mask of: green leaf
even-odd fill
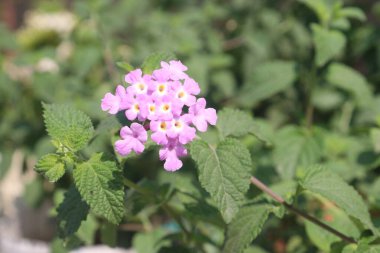
[[[124,191],[122,179],[122,176],[117,166],[114,162],[101,160],[102,154],[94,154],[89,161],[79,164],[74,171],[74,181],[82,197],[90,206],[92,211],[96,214],[102,216],[114,224],[118,224],[124,216]]]
[[[160,53],[155,53],[147,57],[144,61],[142,65],[142,69],[144,74],[151,74],[155,69],[160,68],[160,63],[161,61],[165,61],[174,60],[175,56],[174,54],[165,52],[158,52]]]
[[[123,62],[119,61],[121,62],[116,62],[116,65],[122,70],[129,72],[135,69],[132,65],[126,62]]]
[[[321,158],[322,154],[322,141],[313,133],[300,129],[293,127],[286,127],[278,132],[275,137],[275,147],[273,157],[276,167],[277,171],[283,179],[290,179],[294,177],[296,169],[299,166],[312,164],[316,162]]]
[[[338,11],[338,16],[343,17],[349,18],[356,19],[360,21],[364,21],[366,20],[366,16],[364,12],[359,8],[355,7],[346,7]]]
[[[55,182],[59,180],[64,174],[65,172],[65,168],[64,164],[59,155],[53,154],[48,154],[44,156],[38,161],[38,162],[35,167],[35,170],[39,173],[43,174],[50,182]]]
[[[69,236],[75,233],[79,228],[82,222],[82,221],[86,220],[89,210],[89,206],[82,199],[77,189],[72,185],[69,189],[64,195],[64,199],[57,209],[58,214],[57,217],[59,222],[59,226],[63,237]]]
[[[252,163],[250,154],[246,147],[236,140],[231,138],[228,138],[221,142],[220,142],[216,148],[209,146],[206,142],[198,140],[193,142],[190,147],[190,154],[197,164],[199,173],[199,179],[202,185],[211,196],[216,203],[224,219],[227,223],[231,221],[239,209],[239,205],[244,199],[244,195],[249,187],[250,173],[252,169]]]
[[[227,227],[227,232],[223,249],[223,253],[239,253],[243,251],[257,236],[261,231],[265,222],[266,221],[271,210],[272,206],[267,204],[255,204],[253,205],[248,205],[241,208],[236,217]]]
[[[226,108],[221,111],[219,111],[218,116],[218,121],[216,126],[220,134],[223,138],[228,136],[241,137],[249,133],[255,135],[259,139],[267,143],[271,143],[263,133],[262,133],[250,114],[242,111],[230,108]]]
[[[360,73],[353,69],[349,67],[342,64],[334,63],[329,66],[327,77],[327,81],[331,84],[352,94],[357,102],[358,106],[366,106],[370,104],[373,99],[372,93],[370,89],[370,86],[364,77]]]
[[[346,39],[342,33],[337,31],[329,30],[317,24],[313,24],[312,27],[313,37],[313,41],[316,49],[316,53],[315,60],[316,65],[320,67],[326,64],[328,61],[337,56],[342,52],[344,48],[346,43]]]
[[[93,126],[89,117],[81,111],[77,110],[71,106],[67,105],[43,104],[44,110],[44,115],[45,123],[47,131],[51,137],[55,140],[60,142],[64,146],[74,151],[82,149],[92,137],[94,132]]]
[[[320,195],[332,201],[349,215],[361,221],[363,225],[372,230],[375,234],[379,234],[379,233],[372,223],[368,209],[364,201],[354,188],[348,184],[336,174],[320,166],[313,166],[308,168],[303,176],[301,177],[300,184],[303,188],[312,192]]]
[[[350,219],[348,215],[340,209],[330,202],[322,198],[322,207],[316,211],[322,215],[316,216],[324,223],[337,230],[342,232],[346,235],[355,239],[359,238],[361,232],[356,223]],[[305,221],[305,226],[307,235],[313,243],[315,245],[324,252],[329,252],[331,247],[334,242],[340,242],[342,238],[340,238],[309,221]]]
[[[248,81],[250,83],[246,83],[239,95],[236,101],[239,105],[250,108],[255,105],[259,102],[270,97],[275,94],[285,90],[290,87],[291,87],[296,78],[295,66],[294,62],[288,61],[274,61],[272,62],[265,63],[258,66],[252,70],[252,74]]]
[[[170,245],[169,241],[164,238],[167,233],[164,229],[160,228],[149,232],[141,233],[136,234],[133,238],[132,243],[133,247],[137,252],[138,253],[156,253],[161,247]]]
[[[91,214],[89,214],[86,220],[82,222],[80,227],[76,234],[78,238],[82,241],[87,245],[91,245],[94,244],[95,238],[95,234],[97,230],[98,226],[97,220],[95,216]]]

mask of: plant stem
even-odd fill
[[[357,243],[354,239],[350,237],[345,235],[331,227],[320,221],[316,218],[298,209],[290,204],[286,203],[284,199],[276,193],[272,191],[269,187],[256,178],[252,176],[250,180],[252,184],[253,184],[261,190],[266,193],[270,196],[276,201],[281,204],[287,209],[299,215],[313,223],[326,230],[340,238],[345,241],[349,243]]]

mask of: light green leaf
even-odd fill
[[[142,65],[142,69],[144,74],[150,74],[156,69],[160,68],[160,63],[161,61],[165,61],[174,60],[175,58],[174,54],[165,52],[158,52],[160,53],[156,53],[152,54],[145,59]]]
[[[338,11],[338,16],[343,17],[349,18],[356,19],[360,21],[364,21],[366,20],[366,16],[364,12],[359,8],[355,7],[346,7]]]
[[[112,223],[117,224],[120,222],[124,214],[124,191],[121,173],[115,163],[110,161],[102,161],[101,158],[102,154],[95,154],[89,161],[79,164],[75,169],[73,174],[75,183],[82,197],[90,206],[92,211],[96,214],[104,217]]]
[[[328,61],[337,56],[342,52],[346,44],[346,40],[344,36],[341,32],[332,30],[328,30],[320,25],[314,24],[312,26],[313,37],[313,41],[316,49],[316,53],[315,60],[316,65],[320,67],[326,64]]]
[[[243,251],[257,236],[261,231],[265,222],[266,221],[271,210],[272,206],[268,204],[255,204],[242,207],[236,216],[236,217],[227,227],[227,232],[223,249],[223,253],[239,253]]]
[[[298,166],[307,165],[312,164],[316,162],[321,158],[322,154],[322,142],[318,136],[311,132],[293,127],[287,127],[278,132],[275,137],[275,142],[274,157],[273,157],[277,171],[283,179],[292,179]]]
[[[44,110],[44,118],[47,131],[50,136],[55,140],[59,142],[64,146],[74,151],[82,149],[92,137],[94,132],[93,126],[89,117],[81,111],[77,110],[71,106],[65,105],[43,104]]]
[[[230,108],[226,108],[221,111],[219,111],[217,124],[216,126],[220,134],[223,138],[228,136],[241,137],[249,133],[255,135],[259,139],[266,142],[266,143],[270,143],[267,137],[262,133],[250,114],[240,110]]]
[[[89,211],[89,207],[82,199],[77,189],[72,185],[69,189],[64,195],[64,199],[58,207],[57,210],[58,214],[57,217],[59,222],[59,226],[62,234],[62,236],[66,237],[71,235],[75,233],[79,228],[83,220],[85,220],[87,216]]]
[[[126,62],[119,61],[121,62],[116,62],[116,65],[122,70],[129,72],[135,69],[132,65]]]
[[[216,203],[224,219],[227,223],[230,222],[237,212],[240,204],[244,200],[244,195],[249,188],[250,172],[252,169],[252,164],[251,157],[247,148],[238,141],[232,138],[228,138],[218,144],[216,148],[209,146],[206,142],[198,140],[193,142],[190,147],[190,154],[197,164],[199,173],[199,179],[202,185],[211,196]]]
[[[335,64],[330,65],[328,71],[327,77],[327,81],[331,84],[348,92],[352,94],[355,98],[359,106],[366,106],[370,104],[373,99],[369,84],[366,80],[360,73],[353,69],[347,66],[337,63],[333,63]]]
[[[35,167],[35,170],[39,173],[43,174],[50,182],[55,182],[58,180],[64,175],[65,171],[65,167],[63,162],[59,156],[55,154],[48,154],[44,156],[38,161],[38,162]]]
[[[320,166],[313,166],[308,168],[303,176],[301,177],[300,184],[303,188],[312,192],[320,195],[335,203],[339,207],[344,210],[347,214],[361,221],[363,225],[372,230],[374,233],[379,234],[379,233],[372,223],[368,209],[362,198],[353,187],[349,185],[336,174]]]
[[[255,105],[259,102],[270,97],[275,94],[285,90],[290,87],[291,87],[296,78],[295,66],[294,62],[288,61],[274,61],[272,62],[265,63],[258,66],[252,70],[252,74],[248,81],[245,85],[240,93],[237,98],[236,103],[242,106],[250,108]]]
[[[133,247],[137,252],[138,253],[154,253],[158,252],[160,248],[170,245],[170,242],[164,238],[167,233],[164,229],[160,228],[149,232],[141,233],[136,234],[133,238],[132,243]]]
[[[85,221],[82,222],[80,227],[76,234],[78,238],[82,241],[87,245],[90,245],[94,244],[95,238],[95,234],[97,230],[98,226],[98,223],[96,217],[90,213]]]

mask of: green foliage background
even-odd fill
[[[28,159],[36,160],[36,170],[42,174],[29,184],[25,196],[28,203],[36,207],[46,199],[53,200],[57,209],[59,228],[52,243],[52,252],[62,252],[62,241],[68,249],[85,244],[105,243],[112,246],[133,247],[140,253],[161,252],[243,252],[379,252],[379,237],[380,217],[380,95],[380,4],[373,1],[285,0],[281,1],[243,0],[179,1],[175,0],[133,1],[92,0],[72,2],[68,9],[61,1],[32,1],[31,10],[36,14],[70,12],[74,27],[65,32],[55,29],[43,29],[27,21],[17,31],[10,31],[1,23],[0,30],[0,180],[7,173],[14,150],[22,150]],[[112,159],[115,154],[112,146],[121,125],[128,123],[121,117],[110,117],[100,110],[100,98],[122,82],[127,71],[142,65],[146,72],[153,70],[157,61],[178,58],[189,67],[189,74],[198,81],[209,105],[218,109],[219,123],[190,146],[191,159],[184,160],[184,168],[175,173],[165,172],[153,146],[141,156]],[[359,241],[358,245],[347,246],[336,237],[289,213],[248,184],[250,175],[258,177],[290,202]],[[124,196],[121,174],[130,181]],[[93,199],[92,187],[100,190],[99,199]],[[203,160],[214,155],[211,165]],[[113,195],[107,192],[112,185]],[[50,103],[70,105],[56,106]],[[137,229],[130,229],[132,223]]]

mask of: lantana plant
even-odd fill
[[[259,129],[250,114],[237,109],[223,108],[217,113],[214,108],[207,108],[206,98],[195,97],[201,93],[199,84],[186,73],[187,67],[178,60],[161,61],[160,56],[149,57],[143,65],[155,67],[133,69],[126,63],[128,71],[125,76],[125,83],[116,87],[115,93],[106,93],[99,103],[99,108],[115,117],[121,116],[126,125],[117,127],[121,138],[112,142],[114,148],[112,156],[83,150],[103,132],[113,135],[109,128],[98,126],[96,135],[90,117],[70,106],[43,104],[45,124],[57,152],[42,156],[35,169],[53,183],[66,175],[67,181],[73,182],[56,209],[60,235],[67,245],[76,245],[82,229],[89,220],[97,220],[104,227],[113,229],[113,242],[124,222],[138,219],[145,225],[152,217],[152,210],[156,208],[164,212],[169,220],[175,224],[177,230],[166,230],[159,240],[167,247],[167,239],[172,232],[175,239],[170,248],[180,253],[183,247],[193,252],[211,252],[240,253],[256,238],[271,213],[282,219],[286,211],[293,212],[322,229],[336,236],[343,244],[356,244],[359,238],[348,235],[308,214],[293,205],[293,201],[303,192],[315,194],[334,203],[376,238],[380,233],[372,223],[368,210],[361,196],[339,176],[321,166],[313,165],[297,170],[297,178],[285,189],[278,187],[282,194],[278,194],[254,176],[254,167],[250,151],[242,141],[249,135],[254,135],[258,141],[271,145],[271,141],[267,134]],[[164,161],[165,173],[172,175],[183,166],[182,158],[189,155],[195,163],[190,163],[198,175],[199,189],[185,183],[180,190],[167,191],[160,185],[155,187],[128,178],[124,164],[131,153],[142,155],[150,138],[159,148],[159,158]],[[213,225],[225,231],[224,236],[214,236]],[[270,198],[259,194],[255,188],[249,193],[252,184],[267,194]],[[197,219],[203,219],[210,226],[199,228]],[[212,130],[215,138],[205,137],[204,132]],[[103,242],[111,244],[107,233]],[[162,246],[163,252],[173,252]],[[192,202],[184,202],[183,195]],[[150,231],[153,225],[149,225],[145,230]]]

